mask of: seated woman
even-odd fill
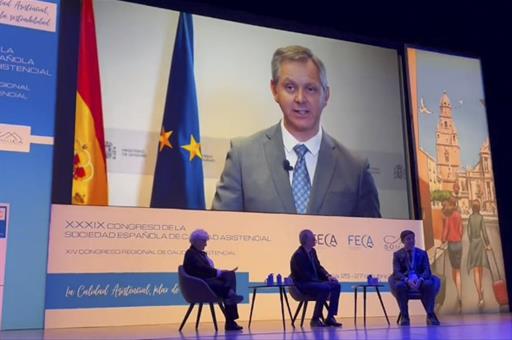
[[[239,317],[237,308],[237,304],[243,300],[242,296],[236,294],[236,276],[234,270],[221,270],[214,267],[213,261],[209,258],[204,250],[209,239],[208,233],[200,228],[192,232],[189,239],[191,244],[190,248],[186,251],[183,265],[185,272],[192,276],[198,277],[204,280],[217,295],[223,298],[225,305],[225,315],[226,319],[225,330],[240,330],[244,327],[238,325],[235,320]]]

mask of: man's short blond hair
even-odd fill
[[[279,79],[280,68],[283,62],[288,61],[293,61],[306,62],[310,60],[314,63],[319,71],[319,74],[323,91],[326,93],[328,90],[328,85],[325,66],[321,60],[317,56],[313,54],[311,50],[305,47],[297,45],[290,45],[292,46],[283,47],[279,48],[274,52],[271,63],[272,81],[277,84]]]

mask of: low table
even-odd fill
[[[250,286],[248,288],[253,290],[253,294],[250,312],[250,315],[248,327],[250,330],[252,320],[252,316],[258,288],[259,289],[274,289],[279,288],[280,302],[282,319],[283,325],[283,329],[286,330],[284,311],[284,305],[283,300],[285,301],[288,309],[289,315],[291,320],[293,319],[286,291],[286,287],[294,286],[291,284],[282,284],[268,285],[263,284]],[[292,327],[295,328],[293,324],[292,322]]]
[[[382,308],[387,321],[388,325],[390,325],[389,319],[384,305],[382,299],[379,289],[379,287],[383,287],[385,285],[381,284],[360,284],[353,286],[354,290],[354,325],[358,324],[357,323],[357,302],[358,288],[363,288],[363,294],[364,324],[365,328],[366,326],[366,297],[367,289],[370,288],[375,288],[376,291],[378,295],[380,302]]]

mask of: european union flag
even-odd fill
[[[193,27],[192,15],[187,13],[180,13],[172,60],[165,106],[152,191],[151,207],[170,208],[205,209],[204,186],[197,100],[194,76]]]

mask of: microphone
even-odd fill
[[[286,158],[283,162],[283,166],[284,170],[288,171],[292,171],[293,169],[293,168],[290,164],[290,163]]]

